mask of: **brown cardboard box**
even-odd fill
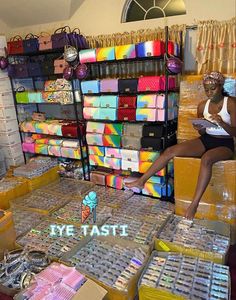
[[[201,202],[204,203],[219,205],[236,205],[236,160],[230,160],[226,161],[220,161],[213,165],[212,177],[210,182],[205,192],[202,197]],[[196,186],[199,172],[200,168],[200,159],[196,158],[186,158],[176,157],[174,160],[174,175],[175,199],[192,200]]]
[[[221,264],[225,264],[227,259],[228,252],[228,248],[226,253],[220,253],[198,250],[200,249],[192,248],[191,248],[190,244],[188,247],[178,244],[174,242],[168,241],[163,238],[159,238],[160,233],[161,232],[160,230],[155,241],[155,250],[160,251],[171,252],[175,252],[182,253],[182,254],[196,257],[200,257],[200,258],[213,261],[215,263]],[[218,234],[230,238],[230,228],[229,224],[217,221],[202,220],[194,219],[194,223],[203,226],[208,229],[213,230]]]
[[[97,284],[93,281],[89,279],[87,279],[86,283],[80,288],[76,294],[72,299],[73,300],[86,300],[90,299],[95,300],[100,300],[104,299],[104,298],[107,293],[107,291],[103,288]]]
[[[153,248],[153,244],[149,247],[145,245],[138,244],[134,242],[127,240],[118,238],[113,236],[105,237],[100,236],[96,238],[105,241],[113,245],[117,244],[121,246],[130,248],[131,249],[142,248],[147,254],[146,259],[142,266],[138,271],[130,280],[128,284],[128,291],[122,291],[111,287],[106,285],[98,280],[92,276],[85,273],[84,270],[78,268],[78,271],[85,274],[87,278],[89,278],[98,284],[102,287],[108,292],[105,298],[107,300],[129,300],[134,299],[137,293],[137,284],[142,271],[149,257],[150,252]],[[78,247],[76,247],[64,255],[61,260],[63,264],[64,263],[68,265],[67,260],[71,257],[80,249],[86,245],[92,238],[88,236],[88,237],[83,239]],[[89,299],[94,299],[92,298],[86,298]]]
[[[236,241],[236,205],[229,205],[225,204],[221,205],[210,204],[202,202],[200,202],[196,213],[195,218],[200,219],[204,219],[216,221],[221,221],[230,224],[231,232],[231,244],[234,244]],[[177,215],[184,216],[187,209],[191,203],[191,201],[189,200],[175,199],[175,214]]]

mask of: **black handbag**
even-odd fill
[[[135,93],[137,92],[138,80],[139,79],[119,79],[118,82],[118,91],[121,93]]]
[[[142,137],[141,140],[141,144],[142,148],[146,149],[151,150],[161,151],[163,148],[163,143],[162,138],[148,137]]]
[[[167,133],[167,135],[169,135],[175,133],[176,129],[176,125],[173,123],[171,124],[167,124],[167,126],[166,125],[166,124],[155,125],[151,125],[145,124],[143,128],[143,136],[146,137],[156,137],[160,138],[164,136]],[[166,127],[167,128],[167,132],[166,131]]]

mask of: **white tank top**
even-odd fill
[[[223,104],[221,111],[218,114],[222,119],[224,122],[230,125],[231,125],[231,120],[230,115],[228,112],[227,107],[228,97],[224,97]],[[206,133],[212,135],[229,135],[222,127],[218,126],[217,128],[208,128],[206,129]],[[210,121],[211,121],[211,114],[209,113],[209,109],[210,99],[206,102],[203,113],[204,118]]]

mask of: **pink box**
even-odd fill
[[[160,121],[165,121],[165,109],[157,109],[157,119],[155,120]],[[175,111],[177,111],[173,108],[169,108],[168,111],[168,120],[171,120],[175,118]]]
[[[35,153],[35,144],[33,143],[24,143],[26,142],[22,143],[22,148],[23,152],[34,153]]]
[[[102,79],[100,82],[100,91],[105,93],[106,92],[118,92],[118,79]]]
[[[111,148],[105,147],[105,155],[106,157],[117,158],[121,159],[121,149],[117,148]]]
[[[171,108],[177,105],[178,101],[178,95],[175,93],[169,93],[168,98],[168,107]],[[157,108],[164,109],[165,107],[165,95],[163,94],[159,94],[157,97]]]
[[[104,159],[104,166],[108,168],[111,168],[116,170],[120,170],[121,168],[121,159],[108,157],[105,156]]]

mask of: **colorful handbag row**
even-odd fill
[[[145,149],[154,150],[160,151],[172,145],[176,144],[176,134],[173,134],[165,138],[163,137],[159,138],[155,137],[143,137],[127,136],[123,135],[122,137],[117,135],[112,135],[92,133],[87,133],[86,136],[87,144],[93,146],[101,146],[117,148],[122,148],[120,147],[127,149],[140,150],[141,148]]]
[[[83,113],[84,119],[89,120],[104,120],[117,121],[115,120],[122,121],[147,121],[151,122],[160,121],[170,120],[177,118],[178,112],[177,106],[168,109],[167,117],[165,109],[149,108],[121,108],[115,109],[117,108],[86,107],[83,108]]]
[[[130,44],[112,47],[99,48],[95,49],[91,49],[81,50],[79,53],[79,58],[81,63],[84,63],[100,61],[118,60],[125,59],[130,59],[138,57],[141,58],[146,57],[159,56],[163,56],[165,53],[165,42],[158,40],[153,41],[149,41],[143,42],[136,44]],[[179,56],[180,52],[180,48],[178,44],[170,41],[168,43],[168,54]]]
[[[165,94],[141,94],[137,96],[126,96],[108,95],[96,96],[92,96],[84,95],[84,107],[88,107],[117,108],[157,108],[164,109],[166,104]],[[168,98],[168,106],[169,108],[177,105],[178,101],[178,93],[169,93]]]
[[[81,89],[83,94],[89,94],[108,93],[112,92],[113,93],[125,93],[123,94],[131,93],[151,91],[156,92],[165,90],[165,78],[162,74],[161,76],[144,76],[137,79],[107,79],[97,80],[81,81]],[[170,91],[176,88],[176,76],[168,76],[168,87]]]
[[[122,172],[118,173],[113,173],[112,174],[110,170],[98,170],[100,169],[93,171],[90,173],[90,181],[95,182],[93,183],[97,184],[110,187],[121,190],[125,188],[126,189],[127,189],[125,186],[125,182],[128,182],[133,181],[137,179],[136,177],[124,175]],[[142,192],[142,194],[160,198],[161,197],[166,195],[166,186],[164,183],[164,177],[152,176],[145,184],[143,189],[142,190],[135,188],[134,190],[137,194],[138,193]],[[172,195],[173,189],[173,182],[170,181],[170,183],[168,183],[168,196]]]
[[[98,166],[103,167],[110,168],[114,170],[127,170],[133,172],[145,173],[152,166],[152,162],[142,161],[139,160],[139,154],[137,150],[136,155],[138,157],[134,157],[131,153],[133,160],[129,160],[127,159],[130,154],[126,152],[129,151],[126,149],[120,149],[123,150],[123,154],[121,150],[123,158],[118,158],[106,156],[101,156],[90,154],[89,155],[89,162],[91,166]],[[166,168],[163,168],[154,175],[161,176],[165,176],[166,172]],[[173,163],[169,163],[168,168],[168,173],[171,174],[173,173]]]
[[[96,133],[101,134],[125,136],[141,138],[144,137],[148,137],[159,138],[163,137],[166,133],[167,135],[171,135],[175,133],[177,129],[177,122],[175,122],[169,123],[166,127],[166,124],[160,124],[152,125],[144,124],[114,123],[106,123],[94,122],[88,121],[87,123],[86,132],[95,134]]]
[[[75,121],[55,120],[47,120],[43,122],[33,121],[25,121],[20,124],[20,127],[21,131],[25,132],[34,133],[39,133],[43,134],[60,136],[77,138],[79,135],[84,136],[84,126],[82,123],[78,125]]]
[[[16,92],[16,102],[25,104],[26,103],[59,103],[64,105],[67,104],[72,104],[73,102],[73,93],[69,91],[41,92],[31,92],[26,91],[22,92]]]
[[[77,159],[81,159],[81,155],[80,148],[75,148],[60,146],[56,145],[52,145],[35,143],[28,143],[24,142],[23,144],[22,142],[22,148],[23,152],[30,153],[34,153],[53,156]],[[86,150],[84,147],[83,152],[84,150],[84,154],[86,157]]]
[[[68,26],[64,26],[55,30],[54,34],[50,35],[49,33],[43,32],[39,36],[32,34],[26,35],[25,39],[18,35],[13,37],[7,42],[7,46],[8,54],[11,55],[27,53],[31,53],[39,51],[54,49],[59,49],[65,46],[70,45],[75,47],[78,49],[84,49],[88,48],[88,44],[85,38],[79,31],[76,27],[72,32]]]

